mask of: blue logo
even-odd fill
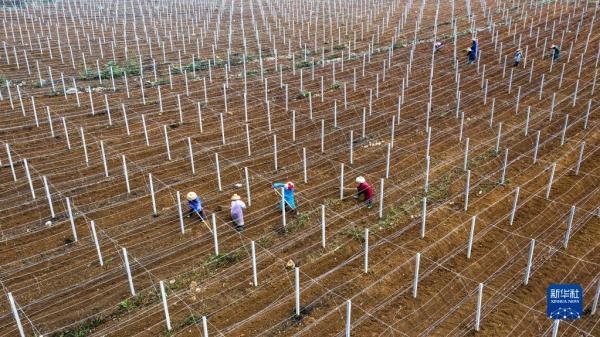
[[[583,290],[580,284],[550,284],[547,290],[547,316],[552,319],[569,320],[575,320],[581,318],[583,310]]]

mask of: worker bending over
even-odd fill
[[[369,208],[373,207],[372,197],[373,199],[373,191],[372,187],[368,184],[363,176],[359,176],[355,180],[357,184],[357,193],[352,197],[358,200],[360,202],[364,202]]]
[[[194,192],[189,192],[187,195],[188,204],[190,208],[189,212],[188,213],[188,217],[193,217],[191,216],[195,213],[201,218],[199,219],[205,220],[206,218],[205,214],[203,211],[203,206],[200,197]]]
[[[559,59],[560,55],[560,48],[556,45],[552,45],[550,49],[552,50],[552,55],[551,53],[552,59],[553,61],[557,61]]]
[[[283,199],[281,202],[280,207],[283,208],[285,207],[285,210],[293,213],[297,213],[297,207],[294,196],[295,191],[295,187],[293,182],[289,181],[286,183],[275,183],[271,186],[276,189],[283,189]]]

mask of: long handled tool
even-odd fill
[[[201,221],[205,224],[207,228],[211,233],[212,235],[212,230],[208,224],[205,220],[200,214],[197,210],[194,210],[194,211],[199,217]]]
[[[279,196],[280,196],[283,202],[289,206],[290,206],[291,209],[296,209],[294,208],[293,208],[291,204],[286,200],[283,194],[279,193],[279,191],[278,190],[274,188],[275,193]]]

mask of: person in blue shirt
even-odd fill
[[[467,53],[468,59],[467,64],[471,64],[475,62],[477,57],[478,48],[478,44],[476,39],[472,39],[472,44],[470,48],[467,48]]]
[[[471,48],[468,48],[466,49],[467,53],[467,64],[470,64],[474,63],[476,59],[475,54]]]
[[[297,207],[294,196],[295,188],[294,184],[291,181],[286,183],[274,183],[272,187],[276,189],[283,189],[283,199],[281,203],[280,202],[280,207],[284,207],[285,202],[285,209],[294,213],[298,212],[297,211]]]
[[[201,200],[198,195],[194,192],[189,192],[187,195],[188,204],[190,208],[188,215],[188,217],[192,217],[194,213],[198,214],[198,215],[202,220],[206,220],[206,217],[204,212],[203,211],[203,206]]]

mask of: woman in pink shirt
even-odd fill
[[[357,192],[354,196],[354,198],[365,203],[368,207],[368,208],[372,208],[373,204],[372,200],[373,196],[373,191],[371,186],[367,183],[365,178],[362,176],[360,176],[356,178],[357,188]]]

